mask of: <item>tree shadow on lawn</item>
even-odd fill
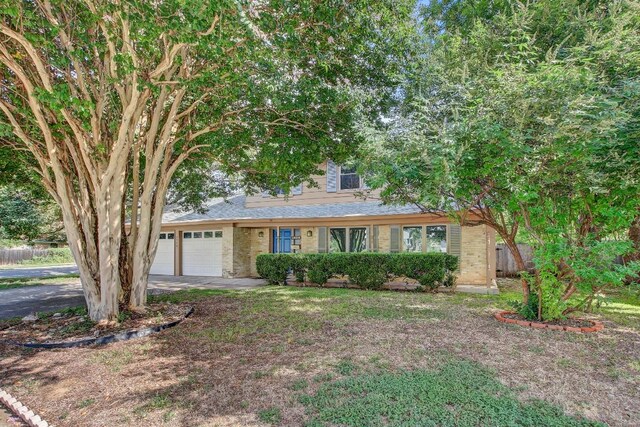
[[[621,367],[639,353],[626,347],[619,356],[621,336],[578,336],[517,328],[495,322],[490,316],[491,301],[468,308],[449,297],[414,294],[379,293],[345,290],[267,288],[244,292],[199,291],[161,296],[166,300],[195,300],[195,314],[177,327],[151,337],[101,347],[39,352],[15,352],[1,362],[3,379],[18,395],[57,425],[287,425],[399,425],[403,423],[425,425],[593,425],[564,415],[560,409],[534,399],[543,398],[616,425],[631,425],[638,413],[625,414],[635,398],[632,391],[639,383],[638,378],[614,379],[606,369],[612,364]],[[558,364],[558,354],[563,354],[570,363]],[[593,399],[593,409],[579,406]],[[616,393],[604,395],[618,382]],[[628,344],[639,343],[637,333]]]

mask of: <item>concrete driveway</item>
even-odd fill
[[[77,274],[79,269],[74,265],[61,265],[57,266],[29,267],[0,268],[0,279],[9,278],[19,278],[42,277],[60,276],[61,275]]]
[[[55,284],[40,286],[30,286],[0,290],[0,319],[4,319],[19,316],[24,316],[36,312],[49,312],[85,304],[79,279],[69,279],[69,283],[63,284]],[[174,276],[155,276],[151,275],[149,283],[149,293],[154,294],[189,289],[209,289],[242,290],[254,288],[265,284],[265,280],[257,279],[239,278],[233,279],[208,277]]]

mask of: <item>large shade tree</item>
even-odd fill
[[[521,271],[526,270],[517,247],[517,238],[528,238],[536,249],[536,276],[523,276],[524,303],[528,304],[529,287],[535,288],[537,317],[555,317],[589,305],[599,291],[633,272],[633,266],[615,266],[613,260],[630,249],[623,233],[631,226],[639,201],[637,196],[640,182],[639,105],[640,38],[637,1],[614,2],[549,0],[530,2],[431,1],[423,16],[422,57],[408,73],[401,91],[404,103],[386,129],[364,125],[363,129],[373,146],[365,157],[374,185],[383,187],[382,197],[389,203],[415,203],[426,210],[453,216],[465,225],[485,224],[495,229],[513,253]],[[588,296],[572,306],[567,302],[581,286]]]
[[[0,1],[0,136],[3,145],[23,154],[50,195],[60,204],[71,250],[78,265],[90,317],[95,320],[115,320],[120,308],[142,310],[146,302],[148,273],[155,254],[165,200],[174,175],[179,174],[182,187],[204,182],[189,174],[189,170],[210,171],[209,165],[247,187],[272,188],[285,182],[293,186],[307,177],[325,157],[343,158],[357,140],[350,132],[352,113],[351,90],[367,91],[386,86],[384,79],[392,78],[403,30],[413,9],[412,2],[383,0],[341,1],[156,0],[31,0],[22,2]],[[370,112],[385,107],[383,102],[368,102]],[[197,204],[190,195],[186,204]],[[385,89],[376,92],[384,99]]]

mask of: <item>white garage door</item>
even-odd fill
[[[174,233],[160,233],[158,245],[154,261],[150,270],[150,274],[169,275],[174,275]]]
[[[183,265],[182,274],[186,276],[222,276],[222,231],[215,231],[183,232],[183,252],[182,261]]]

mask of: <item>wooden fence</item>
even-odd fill
[[[47,249],[22,248],[19,249],[15,248],[10,249],[4,248],[0,248],[0,265],[4,265],[17,264],[22,261],[31,259],[35,257],[40,257],[45,256],[49,253]]]
[[[504,244],[496,244],[496,273],[498,277],[518,277],[518,272],[515,261],[508,247]],[[518,244],[518,247],[525,263],[525,266],[529,269],[533,268],[533,255],[532,248],[526,244]]]

